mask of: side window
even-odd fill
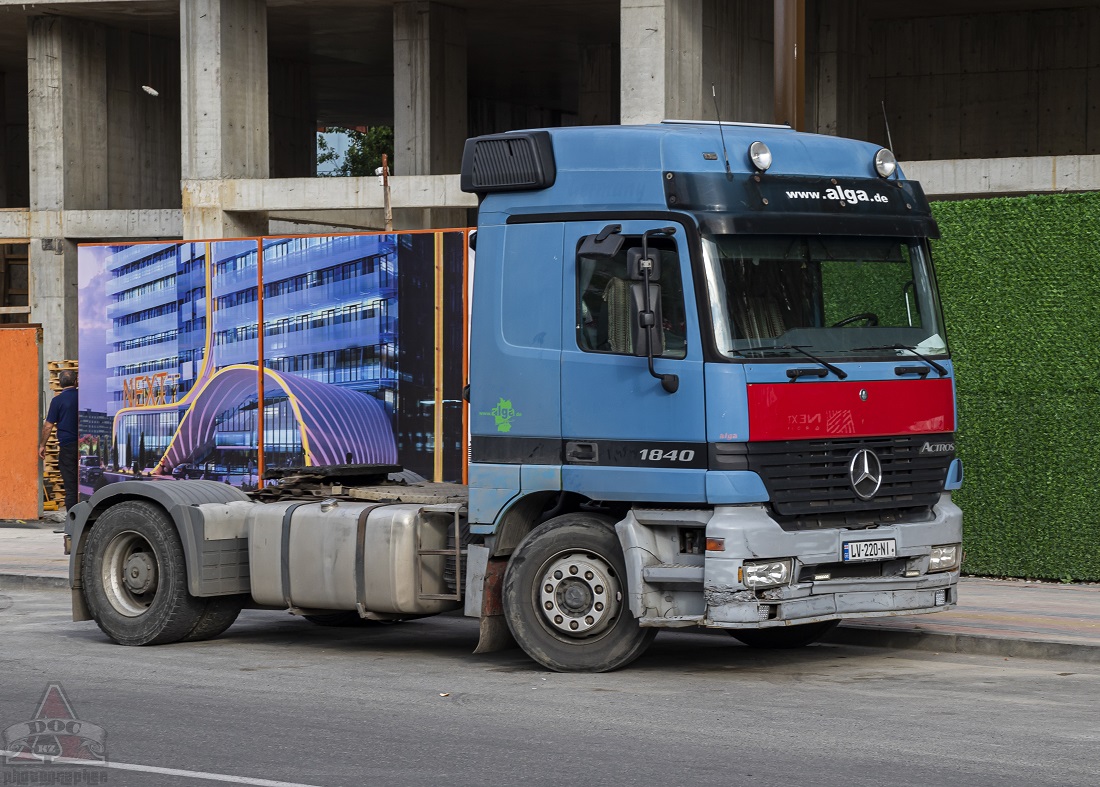
[[[577,344],[583,351],[633,355],[631,316],[631,283],[627,271],[627,249],[641,247],[641,237],[627,236],[621,250],[612,258],[579,255],[577,261]],[[657,330],[658,336],[655,346],[663,348],[658,357],[681,359],[686,357],[686,315],[679,256],[673,243],[666,239],[650,239],[649,247],[661,252],[661,274],[660,278],[662,323]]]

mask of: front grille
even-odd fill
[[[897,437],[761,442],[747,444],[748,467],[762,478],[776,514],[783,517],[827,517],[838,514],[897,511],[902,509],[927,508],[933,505],[943,490],[949,465],[954,458],[954,452],[921,454],[922,445],[953,442],[953,434]],[[872,449],[881,461],[883,475],[881,487],[871,500],[862,500],[855,493],[850,483],[849,467],[853,454],[863,448]]]

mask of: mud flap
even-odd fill
[[[480,619],[480,632],[478,645],[473,652],[479,654],[509,649],[518,647],[508,627],[503,614],[502,589],[505,570],[508,562],[508,558],[496,558],[488,560],[485,571]]]

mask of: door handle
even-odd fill
[[[566,462],[594,464],[598,462],[598,443],[594,442],[578,442],[570,441],[566,443]]]

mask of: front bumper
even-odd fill
[[[718,507],[706,527],[707,538],[724,538],[726,551],[706,553],[703,589],[705,609],[701,625],[720,628],[761,628],[839,619],[919,614],[942,610],[957,603],[958,570],[927,574],[931,546],[962,542],[961,512],[945,493],[933,509],[933,517],[926,521],[858,530],[835,529],[789,532],[778,527],[762,506]],[[844,564],[842,558],[843,542],[864,539],[894,539],[897,556],[886,564],[861,564],[882,572],[882,576],[844,577],[821,580],[806,579],[818,567],[831,576],[829,568]],[[792,584],[760,590],[747,588],[738,580],[738,570],[746,560],[793,558],[795,579]]]

